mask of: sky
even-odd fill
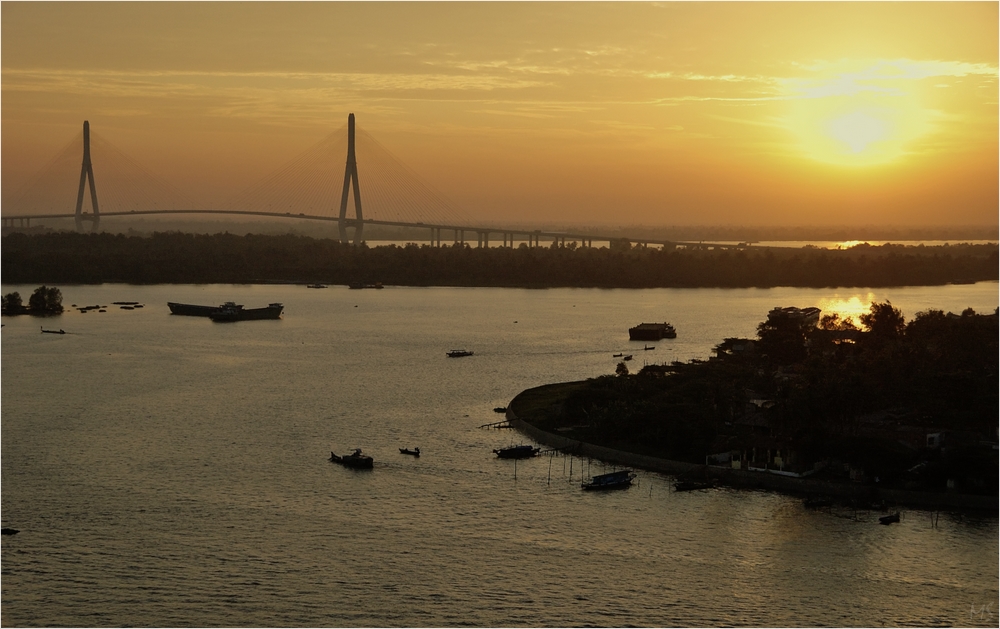
[[[4,205],[80,133],[82,121],[149,172],[164,178],[201,207],[220,206],[345,125],[348,112],[356,113],[358,126],[446,198],[477,220],[517,224],[532,222],[591,225],[789,225],[996,226],[998,222],[998,2],[903,2],[431,3],[170,3],[3,2],[0,6],[0,119]],[[357,156],[364,187],[364,155]]]

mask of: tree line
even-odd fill
[[[873,303],[858,327],[831,314],[812,327],[790,317],[772,316],[759,325],[756,339],[726,339],[717,346],[713,360],[647,366],[632,376],[622,364],[615,374],[589,380],[553,407],[562,409],[541,428],[580,427],[572,438],[664,458],[702,463],[707,455],[722,452],[779,451],[795,454],[801,469],[812,469],[816,462],[833,460],[862,469],[870,480],[878,478],[882,486],[943,491],[950,478],[960,491],[996,495],[998,388],[998,313],[978,314],[969,309],[958,315],[935,310],[918,313],[910,322],[889,302]],[[945,448],[928,447],[926,435],[944,433]]]
[[[912,285],[931,285],[998,279],[997,245],[959,245],[935,247],[859,246],[846,250],[757,248],[729,249],[647,248],[616,240],[609,249],[568,246],[501,248],[479,248],[461,244],[438,247],[419,245],[366,247],[295,235],[258,235],[155,233],[150,237],[65,232],[33,235],[14,233],[2,238],[2,269],[5,283],[55,282],[88,283],[209,283],[320,282],[334,284],[362,282],[417,286],[573,287],[640,288],[667,287],[874,287]]]

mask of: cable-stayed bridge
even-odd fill
[[[177,214],[218,214],[335,222],[342,242],[362,243],[366,224],[428,229],[430,244],[441,246],[443,235],[461,244],[474,235],[478,246],[488,246],[492,236],[497,244],[513,247],[516,239],[538,247],[543,239],[564,244],[567,240],[587,246],[616,239],[607,235],[507,228],[479,224],[447,200],[387,150],[372,135],[356,127],[354,115],[350,114],[348,123],[219,208],[200,207],[159,176],[152,174],[84,123],[82,132],[69,142],[49,164],[6,202],[2,218],[3,226],[30,226],[32,219],[74,219],[79,232],[88,221],[96,232],[102,217]],[[733,247],[729,244],[689,243],[640,238],[633,242],[667,246]]]

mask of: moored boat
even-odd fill
[[[208,317],[214,312],[226,307],[243,308],[243,306],[232,302],[226,302],[219,306],[208,306],[178,303],[174,302],[168,302],[168,306],[172,314],[188,316],[199,316]]]
[[[901,513],[897,512],[889,515],[879,517],[879,522],[883,525],[887,525],[900,522],[900,514]]]
[[[403,448],[399,448],[399,453],[419,457],[420,455],[420,449],[421,448],[417,447],[412,449]]]
[[[47,330],[43,328],[41,328],[41,333],[52,334],[66,334],[64,330],[63,329],[55,330]]]
[[[259,308],[245,308],[242,306],[224,306],[213,312],[208,315],[211,320],[218,322],[229,322],[253,320],[279,319],[284,306],[280,303],[271,303],[267,307]]]
[[[518,459],[531,458],[537,455],[540,449],[530,445],[519,445],[493,450],[493,451],[499,458],[510,459]]]
[[[450,350],[445,354],[449,357],[462,357],[474,355],[474,351],[462,350]]]
[[[582,483],[581,487],[585,490],[602,490],[625,489],[631,486],[636,474],[630,470],[622,470],[603,474],[592,477],[589,481]]]
[[[676,338],[676,332],[673,326],[669,323],[642,323],[629,329],[629,334],[630,340],[659,340],[665,338]]]
[[[373,469],[373,458],[362,453],[361,449],[355,449],[353,453],[345,456],[339,456],[331,451],[330,461],[341,464],[346,467],[357,469]]]

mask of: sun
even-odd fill
[[[875,143],[886,140],[891,132],[891,118],[887,115],[862,110],[858,110],[833,119],[828,123],[826,131],[827,135],[844,145],[851,154],[859,154],[863,152]]]
[[[787,126],[796,138],[800,154],[819,162],[850,167],[864,167],[891,163],[899,160],[912,152],[914,141],[929,131],[928,114],[921,106],[918,92],[913,87],[902,84],[900,77],[879,67],[852,74],[842,74],[823,81],[815,81],[806,86],[798,86],[789,99]]]

